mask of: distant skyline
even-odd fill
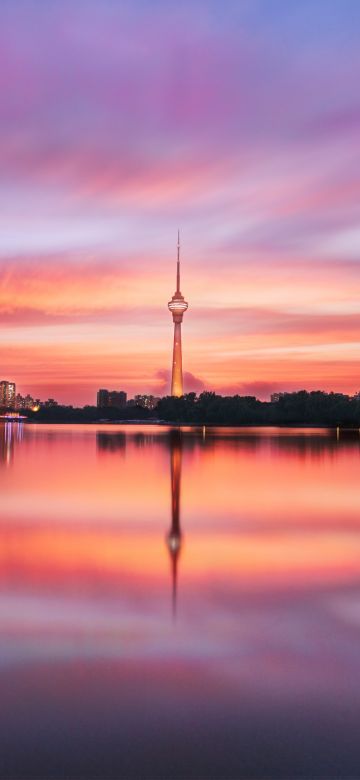
[[[122,388],[130,395],[142,392],[163,395],[170,391],[172,336],[166,303],[173,284],[177,229],[181,230],[182,277],[191,309],[183,333],[184,390],[253,394],[264,399],[276,390],[319,389],[353,393],[360,389],[360,187],[358,142],[360,127],[360,53],[358,43],[360,4],[357,0],[304,0],[299,4],[281,0],[236,0],[174,4],[160,0],[132,2],[3,0],[0,9],[0,352],[2,377],[14,381],[21,392],[69,403],[93,403],[99,387]]]

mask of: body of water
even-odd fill
[[[359,505],[360,437],[323,430],[255,429],[176,429],[152,426],[40,426],[9,423],[0,427],[0,685],[0,778],[65,778],[188,779],[356,777],[360,775],[360,528]]]

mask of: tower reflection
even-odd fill
[[[6,422],[0,425],[0,463],[3,463],[7,468],[11,463],[14,456],[15,442],[20,442],[23,437],[23,422],[16,423]]]
[[[172,606],[174,619],[176,617],[177,599],[177,590],[178,564],[182,543],[182,536],[180,522],[180,506],[181,484],[182,448],[182,436],[180,430],[173,430],[170,434],[170,458],[171,480],[171,527],[166,539],[171,561],[172,587]]]

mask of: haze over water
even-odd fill
[[[0,530],[1,579],[0,584],[1,778],[120,778],[355,777],[360,769],[358,727],[360,712],[360,525],[358,509],[360,439],[324,430],[184,429],[150,426],[9,426],[0,428],[1,525]],[[173,590],[174,551],[171,558],[168,535],[179,519],[176,605]]]

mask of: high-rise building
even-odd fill
[[[97,394],[97,407],[100,408],[122,408],[126,406],[127,394],[123,391],[110,391],[106,389],[100,389]]]
[[[127,393],[123,391],[110,391],[109,396],[109,406],[116,408],[122,408],[126,406],[127,397]]]
[[[37,410],[41,405],[40,399],[35,399],[29,394],[23,396],[18,393],[15,400],[15,408],[23,410],[26,409]]]
[[[134,396],[134,401],[135,405],[151,410],[155,409],[157,405],[161,398],[156,396],[143,394],[143,395],[139,394]]]
[[[51,398],[50,398],[45,401],[44,406],[46,408],[53,408],[58,406],[59,405],[57,401],[55,399]]]
[[[97,407],[100,408],[106,408],[109,404],[109,391],[105,389],[99,389],[97,393]]]
[[[14,408],[16,399],[16,386],[14,382],[10,382],[3,379],[0,383],[0,406],[8,408]]]
[[[168,304],[168,307],[173,316],[174,328],[173,358],[172,369],[171,396],[183,396],[182,352],[181,331],[181,325],[184,313],[187,309],[188,305],[180,291],[180,239],[178,230],[177,255],[177,265],[176,290]]]
[[[16,395],[15,402],[15,408],[17,409],[21,409],[25,408],[25,400],[23,396],[19,393]]]

